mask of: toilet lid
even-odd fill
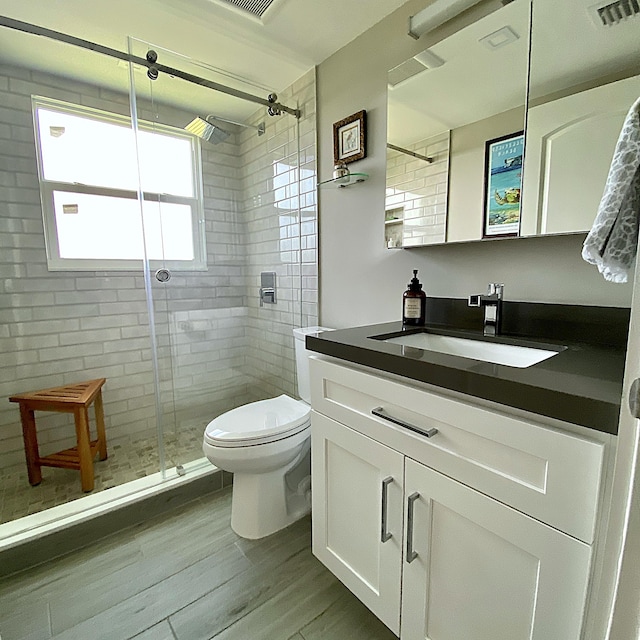
[[[227,412],[211,421],[205,429],[205,441],[216,446],[239,446],[264,443],[277,440],[295,434],[308,426],[310,411],[310,407],[305,403],[285,395],[244,405]]]

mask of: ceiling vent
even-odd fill
[[[618,24],[631,17],[640,15],[640,7],[639,0],[618,0],[611,3],[600,3],[589,8],[591,16],[595,23],[600,26],[612,26]]]
[[[393,88],[412,77],[428,69],[433,69],[443,65],[444,61],[428,49],[426,49],[408,60],[395,67],[388,72],[388,85]]]
[[[424,66],[413,58],[411,58],[394,68],[388,72],[388,82],[389,86],[394,87],[425,70]]]
[[[273,5],[278,3],[278,0],[213,0],[218,4],[225,7],[239,10],[241,13],[249,15],[259,19],[263,18],[267,12]]]

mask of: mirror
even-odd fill
[[[640,14],[617,20],[603,1],[594,8],[592,0],[536,0],[530,15],[530,0],[514,0],[432,46],[389,72],[388,109],[388,158],[385,240],[388,247],[406,247],[480,240],[501,235],[497,226],[492,229],[484,209],[504,207],[520,220],[512,235],[529,236],[586,232],[595,218],[617,138],[626,113],[640,93],[640,58],[637,42]],[[486,171],[488,142],[525,130],[524,163],[509,175],[520,183],[509,188],[492,188],[492,171]],[[430,164],[392,148],[415,151],[434,159]],[[519,162],[517,154],[506,154],[505,160],[514,166]],[[449,142],[433,148],[439,137]],[[612,24],[605,27],[602,16],[611,18]],[[531,44],[528,36],[531,19]]]
[[[619,134],[629,109],[640,95],[640,49],[637,44],[640,33],[640,13],[624,17],[624,8],[609,0],[595,4],[590,0],[537,0],[533,4],[529,92],[525,162],[522,189],[522,220],[520,234],[526,236],[585,232],[590,229],[596,215]],[[633,13],[632,2],[627,7]]]
[[[529,4],[528,0],[515,0],[426,49],[390,71],[388,75],[388,106],[387,193],[385,207],[385,239],[388,247],[405,247],[480,239],[482,235],[485,147],[486,141],[522,131],[524,127],[528,54]],[[406,152],[415,152],[434,160],[430,163]]]

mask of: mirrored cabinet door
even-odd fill
[[[529,0],[516,0],[423,50],[388,73],[388,110],[387,189],[385,224],[387,246],[412,247],[456,241],[478,240],[482,238],[485,148],[486,141],[522,131],[524,127],[528,55]],[[389,231],[388,218],[403,219],[402,230]],[[410,156],[416,152],[432,160],[426,161]]]
[[[589,0],[514,0],[504,6],[486,0],[477,6],[490,7],[483,17],[435,43],[422,36],[429,46],[388,73],[388,105],[387,196],[385,206],[385,244],[391,248],[528,236],[588,232],[595,217],[620,129],[628,110],[640,94],[639,14],[620,19]],[[509,153],[499,145],[524,129],[523,152]],[[440,136],[448,139],[448,149],[432,153],[427,147]],[[429,164],[395,149],[399,147],[434,159]]]
[[[640,15],[625,17],[599,10],[607,3],[594,4],[591,0],[567,0],[561,3],[551,0],[535,0],[533,5],[526,149],[524,169],[521,236],[585,232],[590,229],[597,212],[618,137],[627,112],[640,94]]]

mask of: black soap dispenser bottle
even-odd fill
[[[422,286],[417,277],[418,270],[413,270],[414,277],[412,279],[403,295],[403,307],[402,320],[404,325],[424,325],[426,312],[426,293],[422,290]]]

